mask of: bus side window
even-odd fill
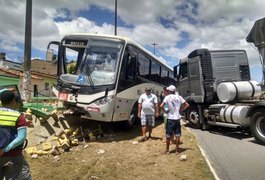
[[[133,56],[129,55],[127,60],[126,73],[126,79],[133,79],[135,76],[135,64],[136,58]]]

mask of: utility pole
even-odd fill
[[[154,47],[154,52],[153,52],[155,56],[155,46],[159,44],[155,43],[152,43],[152,44]]]
[[[115,30],[114,34],[116,37],[117,33],[117,0],[115,0]]]
[[[23,91],[26,102],[29,102],[31,98],[31,90],[30,92],[31,86],[31,44],[32,26],[32,0],[26,0],[26,12],[25,27],[25,31],[24,50],[24,67],[23,86]]]

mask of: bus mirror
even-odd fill
[[[57,57],[57,56],[58,55],[54,54],[54,50],[57,51],[53,48],[57,48],[59,52],[59,50],[60,42],[56,41],[53,41],[49,42],[49,43],[47,47],[46,54],[46,60],[51,61],[56,61]]]
[[[49,49],[47,49],[46,54],[46,60],[49,61],[53,61],[53,56],[54,58],[53,54],[53,50]]]

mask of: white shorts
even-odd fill
[[[144,126],[148,124],[150,126],[154,127],[155,125],[155,119],[154,115],[141,115],[141,125]]]

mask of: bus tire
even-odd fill
[[[127,131],[132,129],[132,128],[136,123],[138,119],[137,114],[137,108],[134,107],[131,112],[130,115],[129,119],[126,121],[125,122],[125,130],[127,130]]]
[[[254,137],[257,141],[258,142],[264,145],[265,145],[265,112],[262,111],[264,110],[259,110],[255,112],[251,118],[250,124],[250,128],[252,133]]]

